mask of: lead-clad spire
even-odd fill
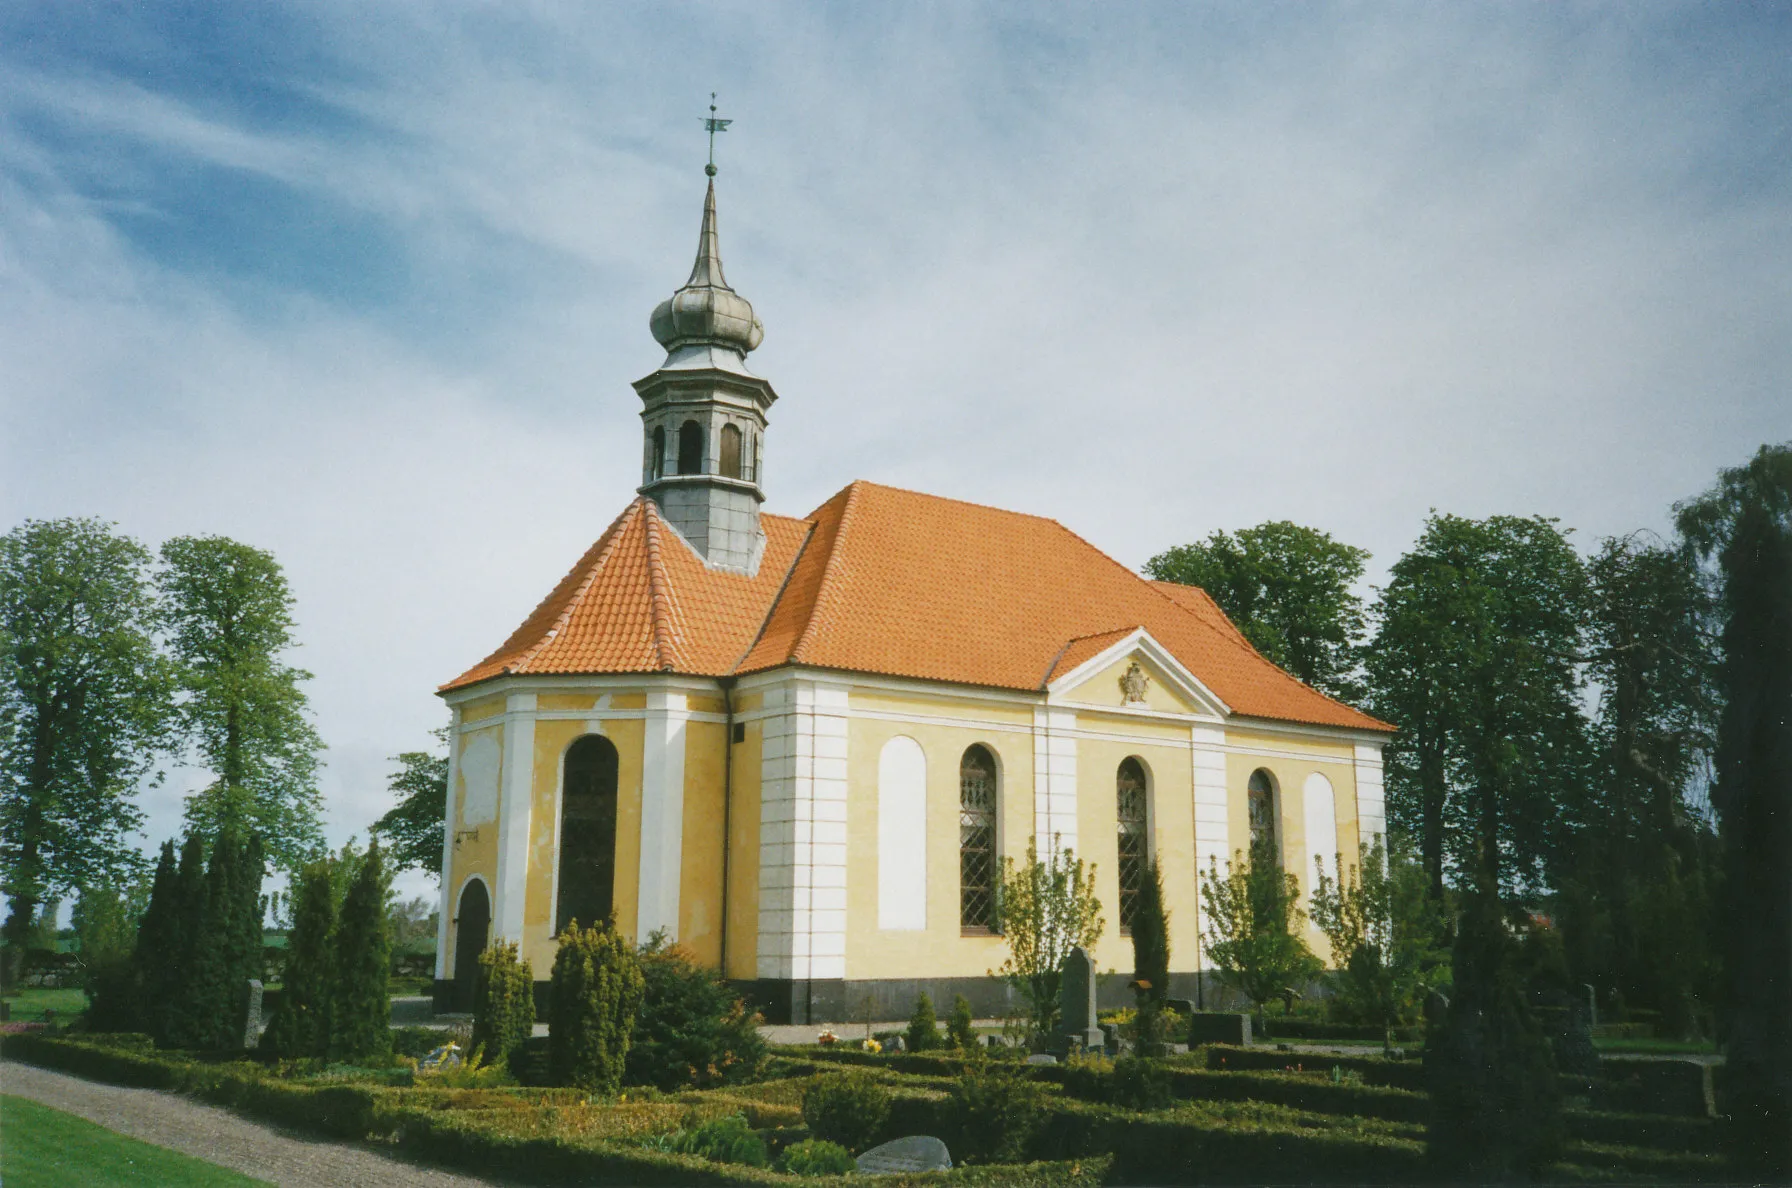
[[[764,329],[748,301],[727,286],[720,257],[714,183],[709,181],[697,253],[689,280],[668,299],[660,303],[651,314],[650,328],[657,341],[668,350],[668,363],[676,361],[688,348],[716,347],[735,354],[744,370],[744,355],[761,345]],[[711,357],[712,365],[725,362]]]

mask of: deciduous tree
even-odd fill
[[[258,839],[278,866],[291,870],[318,853],[321,847],[316,771],[322,744],[310,721],[302,684],[311,674],[286,664],[282,656],[295,645],[292,595],[280,566],[269,553],[223,537],[183,537],[168,541],[161,550],[162,625],[181,685],[180,716],[186,738],[215,780],[188,801],[188,824],[210,839],[227,825]]]
[[[1240,849],[1223,875],[1214,860],[1200,878],[1207,953],[1221,981],[1239,991],[1252,1003],[1261,1027],[1265,1003],[1315,978],[1324,968],[1299,934],[1306,915],[1298,905],[1299,890],[1297,877],[1281,869],[1268,845],[1259,845],[1248,855]]]
[[[1391,855],[1378,835],[1356,865],[1339,860],[1340,878],[1332,879],[1318,859],[1310,912],[1314,923],[1328,938],[1334,970],[1328,976],[1334,988],[1334,1005],[1348,1020],[1389,1028],[1415,1019],[1429,990],[1448,983],[1450,972],[1444,904],[1429,896],[1423,870],[1397,842]]]
[[[142,821],[132,796],[165,738],[168,709],[168,673],[151,640],[154,608],[146,550],[99,519],[29,520],[0,539],[0,890],[9,902],[4,934],[16,952],[44,900],[83,886],[121,885],[141,869],[141,857],[127,839]]]
[[[1029,837],[1025,863],[1017,868],[1012,859],[1004,858],[998,883],[996,909],[998,928],[1008,948],[1003,965],[994,972],[1020,993],[1028,1007],[1030,1032],[1035,1042],[1044,1042],[1058,1030],[1062,965],[1074,947],[1092,948],[1103,931],[1101,905],[1095,893],[1095,864],[1086,864],[1069,849],[1057,849],[1042,862],[1033,839]]]
[[[1285,521],[1271,521],[1236,533],[1214,532],[1203,542],[1178,546],[1150,559],[1144,569],[1149,577],[1204,588],[1258,651],[1302,680],[1337,697],[1354,698],[1359,692],[1356,651],[1365,627],[1364,607],[1352,587],[1362,576],[1368,552],[1340,542],[1324,532]]]
[[[388,788],[398,799],[398,803],[375,822],[371,830],[388,841],[394,872],[415,868],[440,877],[444,847],[444,826],[447,798],[448,760],[446,755],[413,750],[393,757],[399,768],[388,780]],[[439,744],[447,746],[446,729],[433,732]]]

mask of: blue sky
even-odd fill
[[[320,729],[332,747],[325,787],[338,840],[385,810],[384,756],[421,745],[444,714],[430,691],[498,642],[631,497],[640,453],[633,381],[659,362],[645,317],[687,274],[702,196],[703,112],[712,89],[735,124],[718,143],[722,243],[730,277],[768,327],[754,364],[780,391],[766,447],[771,509],[799,515],[859,476],[1056,517],[1130,565],[1213,530],[1290,517],[1372,550],[1378,571],[1414,539],[1427,512],[1555,514],[1589,547],[1601,536],[1666,525],[1668,508],[1764,442],[1792,437],[1792,11],[1781,5],[717,5],[0,4],[0,519],[100,514],[153,545],[180,533],[222,532],[273,550],[293,578]],[[156,837],[173,829],[186,775],[148,799]]]

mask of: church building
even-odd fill
[[[857,480],[797,518],[764,512],[772,386],[746,365],[764,330],[751,305],[724,280],[712,179],[691,277],[650,316],[665,362],[633,385],[642,402],[643,449],[640,491],[504,643],[440,690],[452,719],[437,996],[443,1006],[468,1000],[478,952],[492,939],[514,939],[545,981],[562,927],[607,918],[637,942],[659,932],[738,983],[775,1023],[906,1017],[923,988],[942,1006],[963,992],[981,1015],[1006,1013],[1009,993],[992,974],[1006,954],[992,909],[1000,861],[1067,849],[1094,865],[1105,928],[1094,954],[1100,969],[1130,973],[1129,924],[1149,858],[1162,870],[1176,994],[1191,996],[1202,959],[1198,872],[1263,838],[1310,891],[1316,856],[1350,863],[1384,826],[1381,750],[1392,728],[1303,684],[1258,654],[1202,589],[1143,579],[1053,520]],[[1124,995],[1122,975],[1103,998]]]

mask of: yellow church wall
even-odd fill
[[[936,698],[854,689],[849,696],[852,710],[936,718],[949,718],[968,723],[995,723],[1031,729],[1033,720],[1032,705],[979,700],[962,700],[944,697]]]
[[[678,941],[701,963],[712,966],[720,965],[721,918],[724,856],[724,769],[727,726],[722,723],[687,722],[685,729],[684,786]]]
[[[621,710],[632,709],[645,709],[647,701],[645,693],[620,693],[612,695],[609,704],[610,708]]]
[[[492,717],[504,712],[508,700],[502,695],[467,702],[460,706],[461,719],[463,726]]]
[[[540,693],[538,697],[537,704],[539,711],[584,711],[594,709],[598,698],[595,694]]]
[[[726,713],[727,705],[724,699],[720,697],[710,697],[691,695],[687,697],[687,708],[690,712],[699,713]]]
[[[1126,703],[1120,682],[1133,663],[1137,662],[1149,678],[1143,708],[1164,712],[1187,714],[1197,712],[1198,707],[1175,692],[1161,669],[1144,656],[1131,654],[1104,668],[1060,695],[1065,700],[1077,703],[1119,707]]]
[[[497,824],[496,820],[480,824],[477,837],[458,838],[459,832],[475,827],[467,826],[464,811],[466,799],[464,778],[457,778],[454,800],[456,807],[454,825],[457,838],[449,851],[447,883],[454,895],[449,907],[451,919],[458,917],[459,899],[467,880],[476,874],[483,879],[488,894],[495,903],[497,885]],[[476,737],[485,736],[497,742],[501,754],[504,741],[502,728],[495,727],[462,734],[456,741],[461,752]],[[456,928],[449,927],[447,939],[446,968],[452,973],[455,958]]]
[[[750,713],[761,708],[764,703],[764,696],[760,693],[753,692],[736,694],[733,698],[734,712],[738,714]]]
[[[1156,744],[1189,748],[1191,735],[1188,722],[1163,721],[1127,715],[1121,712],[1106,713],[1096,710],[1079,709],[1076,726],[1081,730],[1111,734],[1119,734]]]
[[[926,977],[981,977],[1000,965],[1006,946],[999,936],[962,936],[959,917],[959,764],[966,748],[981,743],[996,756],[999,773],[999,846],[1002,854],[1020,860],[1032,831],[1032,735],[948,725],[855,717],[849,721],[848,779],[846,976],[850,980]],[[919,742],[926,759],[926,927],[917,931],[878,929],[878,771],[883,745],[902,734]],[[926,703],[929,712],[944,716],[949,706]]]
[[[1329,758],[1350,764],[1354,755],[1353,744],[1347,740],[1335,740],[1255,730],[1235,724],[1228,724],[1226,735],[1228,744],[1240,747],[1260,748],[1266,751],[1292,753],[1320,758]]]
[[[555,908],[553,900],[557,869],[560,785],[563,759],[568,748],[588,731],[584,722],[557,720],[537,720],[535,728],[532,776],[531,820],[522,953],[529,958],[537,975],[545,977],[552,960]]]
[[[1173,968],[1193,967],[1196,941],[1194,834],[1192,812],[1192,770],[1187,728],[1183,728],[1180,746],[1143,738],[1131,742],[1080,738],[1077,759],[1079,857],[1096,863],[1096,894],[1101,903],[1104,928],[1094,954],[1099,969],[1127,973],[1132,969],[1131,941],[1120,931],[1116,778],[1120,762],[1133,755],[1147,767],[1149,791],[1148,829],[1163,880]]]
[[[727,875],[729,883],[725,976],[749,980],[757,975],[759,841],[761,808],[761,764],[763,732],[760,722],[744,723],[744,740],[732,746],[732,802],[729,813],[730,853]]]

